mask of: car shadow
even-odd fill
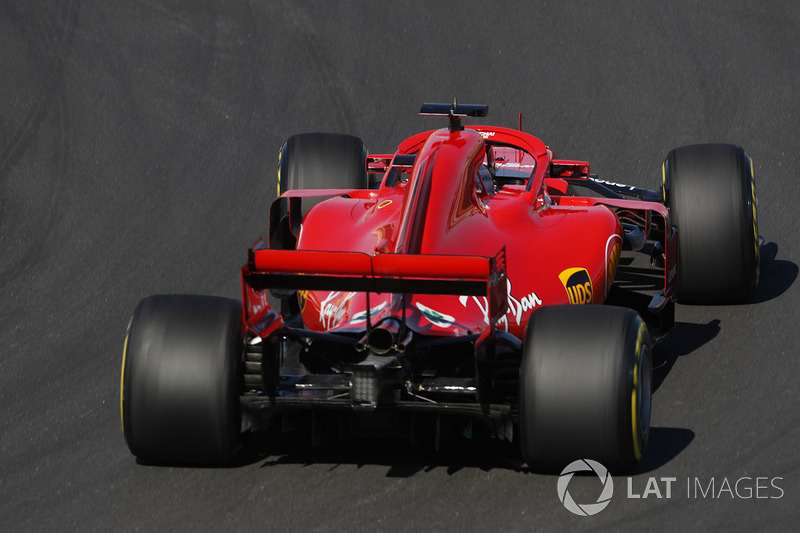
[[[715,338],[721,330],[719,319],[714,319],[705,324],[699,324],[680,322],[676,322],[673,329],[665,339],[653,348],[653,373],[652,390],[654,394],[666,379],[678,358],[692,353]]]
[[[308,466],[313,465],[327,465],[330,472],[343,466],[387,466],[386,477],[404,478],[443,469],[450,475],[465,469],[479,469],[485,471],[500,469],[522,472],[527,471],[516,444],[483,437],[472,439],[454,438],[438,451],[429,442],[424,445],[411,445],[407,439],[392,437],[352,437],[343,442],[326,443],[319,446],[311,446],[305,433],[281,434],[277,431],[266,430],[250,434],[237,457],[234,466],[243,466],[261,463],[260,468],[271,468],[284,465]]]
[[[643,457],[628,474],[633,475],[648,473],[658,469],[670,462],[688,447],[695,437],[694,431],[685,428],[663,427],[651,427],[647,448]]]
[[[523,460],[517,443],[505,442],[485,437],[472,440],[456,439],[437,452],[433,447],[419,447],[409,445],[407,440],[396,438],[353,438],[344,443],[312,447],[306,442],[298,442],[298,435],[280,435],[275,432],[262,431],[250,434],[232,467],[239,467],[259,464],[260,468],[272,468],[284,466],[298,466],[303,467],[325,465],[330,472],[345,466],[360,468],[367,466],[382,466],[387,468],[385,477],[404,478],[443,470],[450,476],[462,471],[478,469],[487,472],[496,469],[528,474],[557,476],[558,472],[541,472],[530,469]],[[665,427],[652,427],[650,433],[648,447],[645,456],[632,470],[615,473],[615,475],[636,475],[657,470],[677,457],[694,439],[695,433],[689,429]]]
[[[667,338],[654,347],[653,392],[657,391],[668,375],[679,357],[691,354],[717,336],[720,331],[720,321],[715,319],[705,324],[697,324],[677,322]],[[781,296],[794,284],[800,270],[796,264],[790,261],[776,259],[778,252],[778,244],[771,242],[761,247],[759,284],[747,300],[730,304],[731,306],[763,303]]]
[[[779,247],[775,241],[762,245],[760,252],[760,269],[759,284],[745,303],[762,303],[779,297],[791,287],[797,278],[799,269],[797,264],[787,260],[777,259]]]

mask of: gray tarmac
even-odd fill
[[[0,526],[7,530],[513,531],[606,529],[633,530],[796,530],[800,513],[800,417],[797,398],[800,241],[796,226],[800,191],[796,156],[800,134],[800,4],[791,1],[559,2],[475,2],[1,1],[0,6],[0,459]],[[742,144],[755,161],[762,249],[761,284],[749,301],[729,306],[677,306],[677,330],[659,351],[650,445],[645,459],[630,476],[616,476],[613,501],[595,517],[572,516],[558,501],[556,477],[529,473],[513,449],[492,443],[459,447],[446,453],[410,449],[401,442],[357,442],[344,449],[309,450],[264,434],[252,439],[231,468],[174,468],[139,464],[126,448],[119,421],[120,362],[126,325],[137,302],[147,294],[188,292],[236,297],[247,247],[266,230],[268,206],[275,194],[278,149],[289,135],[310,130],[360,135],[372,152],[391,152],[404,137],[437,125],[416,114],[423,101],[451,101],[490,104],[487,122],[514,127],[523,112],[525,129],[541,137],[560,158],[587,159],[603,179],[656,188],[663,158],[676,145],[711,141]],[[574,478],[568,489],[576,500],[590,501],[600,492],[595,477]]]

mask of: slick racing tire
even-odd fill
[[[652,368],[648,330],[636,311],[619,307],[562,305],[545,307],[534,312],[528,324],[520,372],[520,441],[522,456],[534,471],[557,472],[575,459],[592,459],[598,461],[612,471],[623,471],[634,465],[643,455],[649,436]]]
[[[368,176],[365,165],[366,157],[366,150],[361,139],[348,135],[324,133],[306,133],[292,136],[286,141],[279,154],[278,188],[277,192],[279,196],[289,190],[306,189],[363,189],[368,187]],[[273,249],[294,249],[296,242],[290,227],[288,201],[282,199],[278,205],[273,205],[270,219],[269,246]],[[321,199],[315,198],[306,198],[302,202],[303,215]]]
[[[214,297],[183,295],[157,295],[142,300],[133,314],[124,346],[121,386],[121,413],[124,436],[131,452],[139,458],[157,463],[222,464],[231,460],[238,446],[241,427],[239,405],[242,350],[242,307],[238,301]]]
[[[294,189],[363,189],[368,187],[368,176],[365,165],[366,150],[361,139],[349,135],[325,133],[306,133],[291,136],[282,147],[279,158],[278,194]]]
[[[662,192],[665,204],[670,210],[672,222],[677,228],[677,275],[676,298],[683,303],[713,304],[736,301],[747,297],[759,282],[759,255],[756,194],[752,162],[742,147],[725,144],[706,144],[679,147],[669,153],[663,165]]]
[[[364,189],[368,187],[368,176],[365,163],[367,152],[361,139],[349,135],[326,133],[306,133],[290,136],[279,152],[278,196],[290,190],[307,189]],[[281,200],[277,205],[273,205],[270,216],[269,247],[273,249],[294,249],[296,245],[296,236],[292,231],[287,200]],[[290,316],[299,311],[299,306],[295,301],[293,290],[272,290],[270,294],[282,300],[281,311],[286,316]],[[302,203],[303,217],[321,198],[305,198]]]

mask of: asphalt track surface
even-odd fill
[[[795,2],[392,2],[270,2],[6,1],[0,2],[0,464],[0,528],[8,531],[81,529],[338,531],[399,530],[525,531],[578,529],[673,530],[795,530],[800,516],[800,415],[797,398],[799,306],[797,208],[800,199],[796,155],[800,136],[800,5]],[[541,136],[559,157],[589,160],[602,178],[655,188],[662,160],[672,146],[715,141],[741,143],[755,160],[763,250],[760,287],[748,302],[729,306],[678,306],[676,333],[660,350],[648,453],[631,477],[617,476],[610,506],[593,517],[575,517],[558,502],[557,477],[530,473],[512,448],[489,443],[459,444],[445,453],[411,449],[397,441],[359,441],[341,449],[312,450],[266,434],[251,440],[234,466],[220,469],[158,467],[138,463],[125,446],[119,420],[120,359],[125,327],[136,302],[150,293],[185,292],[238,297],[238,272],[248,246],[265,230],[268,206],[275,193],[277,150],[289,135],[310,130],[359,134],[373,152],[391,151],[406,136],[436,125],[416,115],[421,102],[453,99],[490,105],[489,122],[513,127],[522,111],[525,129]],[[598,479],[588,476],[572,480],[568,489],[577,502],[590,503],[600,494]],[[674,478],[670,498],[644,493],[652,476],[666,497],[666,478]]]

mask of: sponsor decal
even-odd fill
[[[256,291],[248,286],[246,291],[245,300],[248,316],[252,317],[259,314],[269,307],[269,303],[267,297],[267,291]]]
[[[479,131],[478,133],[482,138],[487,139],[492,137],[495,136],[495,132],[491,131]]]
[[[669,270],[667,278],[667,283],[671,283],[675,278],[677,273],[677,265],[673,265],[673,267]]]
[[[581,267],[574,267],[562,271],[558,276],[564,286],[571,304],[591,304],[593,300],[593,289],[592,282],[587,270]]]
[[[330,292],[320,305],[320,311],[319,320],[323,328],[328,329],[336,327],[340,324],[346,312],[347,304],[356,294],[356,292],[349,292],[343,296],[340,291]]]
[[[623,188],[633,191],[637,188],[626,184],[618,183],[613,182],[601,179],[590,177],[589,179],[595,182],[600,184],[604,184],[612,187]]]
[[[542,300],[533,292],[521,297],[520,299],[515,298],[511,292],[511,283],[509,279],[508,284],[508,309],[505,317],[500,320],[501,323],[505,320],[507,327],[508,323],[508,315],[511,315],[517,326],[522,323],[522,317],[524,313],[532,310],[537,306],[542,305]]]
[[[447,328],[454,324],[455,318],[449,315],[437,311],[418,302],[414,302],[417,308],[426,319],[434,325],[441,328]]]
[[[389,199],[387,199],[382,201],[377,205],[377,209],[381,209],[386,207],[393,203],[393,201]]]
[[[607,242],[606,249],[607,249],[607,266],[606,270],[607,274],[606,287],[606,294],[610,289],[614,280],[619,262],[622,248],[621,243],[621,237],[618,235],[612,235]],[[608,248],[612,241],[616,241],[611,248],[609,253]]]
[[[511,169],[515,168],[522,169],[532,169],[536,167],[532,164],[526,164],[515,162],[507,162],[509,163],[498,164],[498,167]]]
[[[249,316],[255,316],[262,312],[269,305],[265,298],[260,298],[258,299],[254,298],[248,301],[249,307]]]
[[[309,291],[307,290],[298,290],[297,293],[298,303],[301,311],[302,313],[305,309],[306,304]]]
[[[349,322],[350,324],[357,325],[362,323],[366,323],[367,319],[367,314],[366,309],[365,311],[361,311],[355,314]],[[370,308],[369,313],[371,320],[374,320],[379,313],[388,307],[389,303],[385,301],[372,308]]]
[[[536,307],[542,305],[542,301],[534,291],[519,298],[512,295],[512,284],[510,279],[507,279],[507,294],[508,294],[506,315],[498,320],[498,327],[503,327],[507,332],[510,324],[509,315],[517,326],[521,325],[523,314],[532,310]],[[484,320],[487,325],[489,324],[489,307],[487,297],[475,297],[461,296],[459,299],[462,305],[467,307],[469,300],[474,301],[484,315]]]

